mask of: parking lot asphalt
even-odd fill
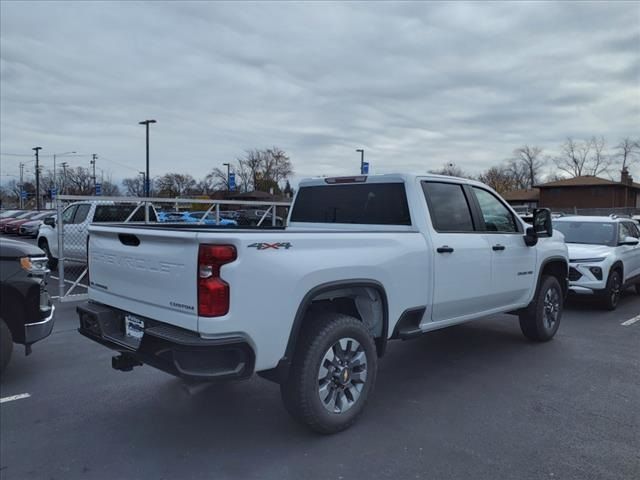
[[[23,394],[31,396],[0,404],[0,477],[4,479],[361,479],[382,478],[405,479],[634,479],[640,476],[640,322],[625,326],[620,324],[640,313],[640,296],[628,291],[616,312],[598,311],[592,304],[569,302],[557,336],[547,344],[528,343],[520,333],[516,317],[503,315],[431,333],[410,342],[391,341],[387,354],[380,362],[376,389],[361,420],[348,431],[332,436],[319,436],[294,423],[281,405],[278,386],[257,377],[245,382],[222,384],[194,395],[186,393],[179,380],[144,365],[127,374],[110,369],[112,352],[78,335],[74,303],[60,304],[53,336],[34,346],[33,354],[26,358],[18,347],[0,386],[2,398]]]

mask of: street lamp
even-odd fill
[[[40,179],[39,172],[39,151],[43,147],[33,147],[32,149],[35,153],[35,167],[36,189],[36,208],[39,212],[40,208],[40,194],[39,183]]]
[[[361,156],[360,173],[363,174],[364,174],[364,149],[356,149],[356,152],[360,152]]]
[[[56,160],[56,156],[61,157],[73,154],[77,154],[76,153],[75,151],[69,151],[71,152],[58,153],[54,153],[53,156],[53,168],[54,184],[54,188],[58,189],[57,181]]]
[[[145,188],[146,182],[145,183],[146,175],[144,171],[140,171],[139,173],[142,177],[143,183],[143,193],[145,192]]]
[[[224,164],[222,165],[227,167],[227,190],[230,191],[230,163],[222,163]]]
[[[139,124],[141,125],[145,125],[146,129],[146,163],[145,184],[145,197],[149,197],[149,165],[149,125],[153,123],[157,123],[156,120],[150,119],[148,120],[140,121]]]

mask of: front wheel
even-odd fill
[[[58,259],[54,258],[51,253],[48,243],[45,239],[39,243],[39,248],[41,248],[45,253],[48,259],[48,268],[51,270],[55,270],[57,267],[58,263]]]
[[[363,323],[354,317],[336,313],[328,313],[307,318],[305,326],[298,343],[289,375],[286,381],[281,384],[281,393],[285,407],[295,419],[320,433],[327,434],[339,432],[351,426],[364,409],[368,396],[374,388],[377,369],[377,356],[374,341]]]
[[[523,311],[519,315],[520,328],[527,339],[540,342],[548,341],[553,338],[559,327],[563,309],[564,298],[561,286],[556,277],[550,276],[544,276],[541,280],[540,286],[532,303]]]
[[[615,310],[618,305],[622,290],[622,278],[620,272],[617,270],[612,270],[610,274],[607,283],[607,285],[602,297],[601,303],[603,307],[608,310]]]

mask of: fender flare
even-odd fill
[[[385,353],[388,337],[389,312],[386,292],[384,287],[380,282],[370,279],[349,279],[347,280],[334,281],[321,284],[314,287],[305,294],[298,307],[293,321],[284,355],[274,369],[264,372],[260,372],[265,378],[279,382],[284,381],[288,376],[289,370],[304,321],[305,314],[312,302],[314,298],[323,293],[342,288],[373,288],[378,292],[382,300],[383,316],[382,335],[375,339],[378,355],[380,357]]]

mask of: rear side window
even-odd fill
[[[135,209],[138,208],[130,221],[144,222],[144,207],[135,205],[97,205],[94,217],[94,223],[119,222],[124,222]],[[156,216],[154,210],[150,208],[149,213],[149,217],[150,221],[156,221]]]
[[[474,232],[474,227],[470,207],[465,194],[461,185],[450,183],[428,182],[422,182],[423,188],[428,204],[432,222],[436,231],[441,232]]]
[[[330,223],[380,225],[412,225],[405,190],[404,183],[377,183],[367,184],[358,184],[302,187],[299,192],[292,210],[291,222]]]

